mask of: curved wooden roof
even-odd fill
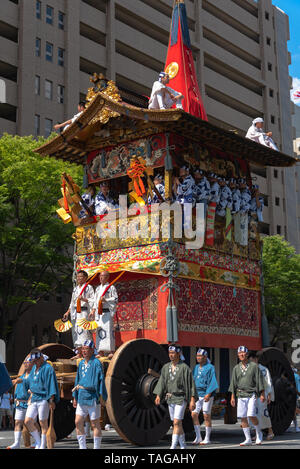
[[[35,150],[40,155],[53,157],[78,164],[84,164],[88,154],[92,151],[149,136],[157,133],[166,132],[178,134],[204,146],[206,145],[235,155],[246,160],[251,164],[262,166],[287,167],[292,166],[298,161],[296,158],[274,150],[211,124],[195,117],[181,110],[176,109],[166,110],[152,110],[135,107],[127,104],[114,101],[103,93],[99,92],[88,107],[77,120],[57,137]]]

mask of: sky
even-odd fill
[[[300,105],[300,99],[295,100],[293,96],[294,91],[300,91],[300,24],[300,0],[272,0],[273,5],[277,6],[287,14],[289,18],[290,30],[290,41],[288,41],[288,50],[290,51],[292,58],[292,63],[289,69],[290,75],[293,79],[293,90],[291,90],[291,97],[295,104]]]

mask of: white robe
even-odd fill
[[[246,139],[247,138],[261,144],[269,147],[279,152],[278,148],[272,138],[266,135],[266,134],[263,130],[256,127],[256,125],[252,125],[248,130],[246,135]]]
[[[74,289],[72,295],[71,301],[69,306],[70,312],[71,322],[73,326],[72,329],[72,335],[74,347],[78,346],[82,346],[86,340],[91,340],[93,339],[91,331],[87,331],[77,326],[77,320],[83,319],[87,319],[90,312],[94,305],[94,300],[95,296],[93,287],[90,285],[88,285],[82,294],[82,297],[88,299],[87,303],[81,300],[81,313],[77,313],[77,299],[80,295],[80,293],[84,287],[84,285],[77,285]]]
[[[95,315],[95,319],[97,322],[99,327],[98,327],[96,335],[96,347],[98,352],[101,351],[109,352],[115,350],[115,339],[113,327],[113,320],[116,310],[118,302],[118,296],[116,288],[112,285],[105,294],[102,300],[102,315],[98,315],[98,307],[100,299],[103,293],[109,284],[108,282],[104,285],[99,285],[96,289],[95,293],[94,308],[96,310]]]
[[[83,112],[82,110],[81,112],[80,112],[73,116],[73,118],[71,120],[71,124],[67,124],[64,128],[63,130],[65,131],[65,130],[77,120],[77,118],[79,118]]]
[[[170,109],[176,102],[176,108],[182,109],[182,99],[178,101],[174,102],[172,98],[170,97],[169,92],[175,96],[179,96],[177,95],[181,94],[166,86],[160,81],[156,81],[153,85],[151,94],[148,107],[150,109]]]

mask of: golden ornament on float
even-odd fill
[[[179,69],[179,66],[177,62],[171,62],[167,67],[165,71],[165,73],[167,73],[171,79],[175,78],[178,73]]]

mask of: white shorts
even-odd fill
[[[16,408],[15,412],[15,416],[14,417],[15,421],[24,421],[25,419],[26,414],[27,410],[28,409],[20,408]]]
[[[92,406],[84,405],[77,403],[76,411],[76,415],[79,415],[86,418],[88,415],[91,421],[99,419],[101,415],[101,405],[99,404],[94,403]]]
[[[187,404],[187,402],[186,401],[182,401],[184,402],[180,405],[181,404],[170,404],[168,405],[169,409],[170,418],[173,422],[175,420],[173,419],[179,420],[183,420],[185,411]]]
[[[29,404],[26,414],[26,418],[29,418],[34,420],[38,417],[40,421],[48,420],[49,416],[49,413],[50,409],[48,401],[44,400],[35,402]]]
[[[199,398],[196,403],[196,407],[193,413],[195,413],[199,414],[201,410],[202,410],[204,414],[211,414],[212,407],[213,405],[214,397],[211,397],[209,401],[204,401],[204,397],[199,397]]]
[[[237,409],[237,418],[257,417],[257,410],[256,401],[257,399],[255,394],[254,393],[251,397],[245,398],[238,398]]]

